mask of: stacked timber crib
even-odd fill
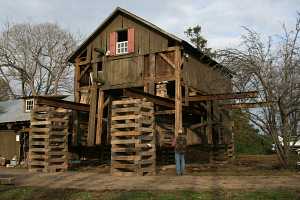
[[[123,176],[127,176],[138,175],[142,176],[147,175],[154,175],[156,170],[156,151],[154,131],[154,104],[143,99],[130,99],[126,98],[112,102],[111,134],[111,142],[112,146],[111,153],[111,171],[112,175]]]
[[[66,171],[68,164],[68,160],[67,156],[68,150],[67,136],[68,130],[68,122],[69,116],[67,110],[63,109],[37,105],[32,112],[31,127],[31,131],[29,139],[29,170],[36,172],[55,172]]]

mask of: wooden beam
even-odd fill
[[[212,123],[214,119],[213,118],[214,113],[213,112],[213,102],[211,101],[209,101],[207,106],[207,122],[208,126],[206,126],[207,142],[208,144],[212,144],[213,143],[212,136],[213,132],[213,128]]]
[[[182,98],[181,79],[181,53],[179,48],[178,47],[175,51],[175,136],[177,137],[183,131],[182,128]]]
[[[150,101],[154,103],[155,104],[162,106],[168,107],[170,108],[174,108],[174,100],[162,97],[160,97],[143,92],[135,89],[124,89],[124,95],[126,96],[140,98],[145,98]]]
[[[88,64],[80,74],[79,80],[81,80],[81,79],[86,72],[86,71],[92,66]]]
[[[75,93],[75,102],[80,102],[80,84],[79,79],[80,81],[79,77],[80,79],[80,68],[79,64],[80,60],[81,59],[77,58],[75,60],[75,72],[74,81],[75,89],[74,87]]]
[[[97,121],[96,138],[96,145],[97,145],[101,144],[101,140],[103,129],[103,118],[104,102],[104,92],[105,91],[101,90],[100,89],[98,98]]]
[[[161,111],[157,111],[156,110],[155,115],[170,115],[175,114],[175,110],[163,110]]]
[[[87,145],[89,146],[93,146],[95,143],[95,134],[96,116],[97,98],[97,85],[92,85],[91,88],[91,93],[90,108],[89,117],[88,130]]]
[[[155,66],[156,68],[155,54],[150,54],[149,57],[149,65],[150,79],[148,87],[148,93],[155,95],[155,75],[156,71]]]
[[[254,98],[256,98],[258,94],[258,92],[256,91],[251,91],[247,92],[243,92],[231,93],[218,94],[202,95],[192,96],[188,98],[188,101],[202,101],[219,100],[236,99]]]
[[[112,97],[108,96],[104,103],[103,107],[105,108],[109,103],[110,101],[110,98]]]
[[[63,108],[65,109],[78,111],[89,112],[90,108],[91,107],[87,104],[78,103],[74,102],[67,101],[59,99],[52,98],[46,97],[35,97],[36,104],[43,105],[47,105],[52,107]]]
[[[174,63],[165,55],[162,53],[157,54],[165,61],[173,68],[175,69],[176,68]]]
[[[254,108],[263,107],[267,107],[271,106],[273,102],[258,102],[254,103],[244,103],[228,104],[223,104],[222,107],[228,109],[241,109]]]
[[[186,82],[184,85],[185,90],[184,97],[184,102],[185,106],[189,106],[189,89]]]

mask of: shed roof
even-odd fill
[[[25,121],[29,121],[31,117],[31,116],[30,112],[25,112],[24,109],[24,99],[12,99],[14,100],[0,101],[0,123],[15,122]]]
[[[35,97],[25,97],[27,98],[11,99],[13,100],[0,101],[0,123],[16,122],[29,121],[30,121],[31,117],[31,113],[29,112],[25,112],[24,105],[24,99],[33,98]],[[74,96],[72,95],[64,95],[66,96],[54,97],[55,98],[62,99],[64,100],[73,102],[74,100]]]

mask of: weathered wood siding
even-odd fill
[[[116,31],[130,28],[134,28],[134,53],[130,54],[119,55],[113,56],[106,56],[106,58],[103,66],[104,84],[105,82],[104,88],[120,88],[128,86],[132,87],[137,86],[143,86],[144,70],[144,59],[140,56],[147,54],[151,52],[156,52],[164,50],[168,48],[168,39],[156,32],[152,30],[140,23],[126,16],[119,14],[109,23],[87,47],[87,62],[95,63],[101,61],[97,57],[97,53],[92,49],[97,48],[101,48],[109,51],[109,39],[110,33]],[[94,71],[95,71],[96,66],[93,65]]]
[[[183,77],[184,81],[188,84],[188,86],[198,90],[204,93],[208,93],[212,94],[221,93],[231,92],[231,80],[225,77],[221,73],[221,72],[207,65],[202,63],[195,58],[191,56],[186,60],[185,59],[183,70]]]
[[[4,157],[7,159],[11,159],[16,155],[18,158],[19,154],[19,150],[20,146],[19,142],[16,141],[16,135],[15,131],[9,130],[1,130],[0,133],[0,156]]]

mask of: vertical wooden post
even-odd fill
[[[189,97],[189,90],[186,82],[184,86],[185,86],[185,99],[184,104],[185,102],[185,106],[189,106],[188,95]]]
[[[97,121],[96,138],[96,145],[101,144],[101,140],[103,129],[103,118],[104,102],[104,91],[100,89],[99,91],[98,102],[97,117]]]
[[[181,79],[181,56],[180,49],[178,48],[176,48],[175,53],[175,136],[177,137],[180,132],[182,133],[182,98]]]
[[[91,92],[90,107],[88,129],[88,133],[87,142],[88,146],[93,146],[95,143],[95,131],[96,115],[97,97],[97,85],[95,84],[91,86]]]
[[[212,144],[213,143],[212,139],[213,129],[213,123],[212,125],[213,121],[213,106],[212,101],[208,101],[207,104],[207,124],[208,122],[207,131],[207,136],[208,144]]]
[[[109,98],[109,102],[107,106],[107,144],[111,144],[111,124],[112,108],[112,99],[111,97],[107,97]]]
[[[155,70],[156,72],[155,67],[155,62],[156,64],[155,58],[155,54],[150,54],[149,57],[149,67],[150,77],[148,92],[153,95],[155,95]]]
[[[75,93],[75,102],[80,102],[80,84],[79,80],[80,76],[80,68],[79,64],[80,60],[81,59],[77,58],[75,60],[75,72],[74,81],[75,89],[74,87]],[[78,137],[79,122],[78,120],[79,116],[79,112],[77,111],[73,111],[73,134],[72,141],[73,145],[77,145]]]

